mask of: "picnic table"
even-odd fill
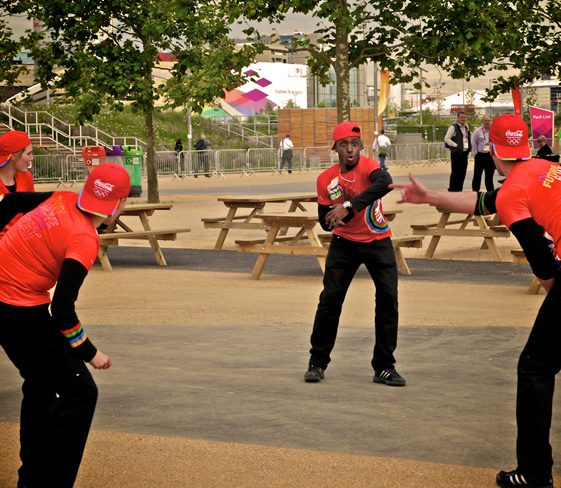
[[[98,258],[103,269],[109,272],[112,268],[107,252],[109,246],[119,245],[121,239],[130,240],[147,240],[149,243],[155,258],[158,265],[163,266],[167,265],[164,255],[158,241],[163,240],[176,240],[178,233],[190,232],[190,228],[152,229],[149,218],[157,211],[172,209],[172,204],[164,203],[153,204],[147,203],[145,204],[132,204],[125,206],[122,212],[112,225],[99,234],[100,242],[100,248],[98,254]],[[124,222],[129,217],[135,217],[139,219],[142,226],[142,230],[135,230],[129,225],[131,221]]]
[[[481,216],[470,214],[462,214],[461,218],[451,219],[452,215],[456,213],[445,209],[435,208],[440,214],[438,222],[429,224],[412,224],[411,227],[414,235],[431,236],[430,242],[425,254],[425,258],[432,258],[440,241],[441,237],[469,237],[482,238],[483,242],[481,247],[490,251],[496,261],[503,261],[494,239],[497,238],[506,238],[510,236],[510,232],[506,226],[501,223],[497,215],[493,217],[487,216]],[[470,223],[475,228],[467,228]]]
[[[328,245],[331,239],[331,233],[318,234],[315,229],[318,222],[317,214],[288,212],[284,213],[260,214],[255,217],[261,219],[266,229],[266,238],[247,240],[236,240],[242,251],[258,253],[258,257],[251,274],[251,278],[256,280],[260,278],[268,258],[272,254],[307,255],[315,256],[322,270],[325,271],[325,259],[327,255]],[[402,274],[410,275],[411,273],[400,247],[421,247],[423,238],[419,236],[408,236],[401,238],[391,238],[395,252],[398,268]],[[392,221],[402,210],[384,210],[384,215],[388,221]],[[291,235],[280,235],[282,229],[292,231]]]
[[[221,196],[216,199],[223,203],[228,209],[226,217],[201,218],[205,228],[219,228],[220,232],[214,247],[216,249],[222,249],[226,238],[230,229],[264,229],[264,222],[256,217],[262,213],[266,204],[290,202],[288,209],[289,214],[298,210],[306,211],[306,208],[301,204],[307,202],[317,202],[317,195],[314,191],[309,193],[292,193],[261,195],[231,195]],[[249,212],[242,215],[238,214],[238,209],[248,209]]]

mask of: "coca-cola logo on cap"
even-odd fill
[[[110,183],[101,181],[100,179],[95,179],[93,187],[93,192],[96,197],[100,199],[104,199],[108,197],[112,192],[114,188],[114,185]]]
[[[505,132],[505,136],[507,144],[514,146],[516,146],[520,144],[523,137],[523,131],[519,129],[520,130],[508,130]]]

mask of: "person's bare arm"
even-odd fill
[[[451,192],[429,189],[420,183],[413,175],[409,175],[410,184],[393,184],[389,187],[401,190],[401,199],[396,203],[401,203],[428,204],[455,212],[466,213],[473,213],[477,200],[477,192]]]

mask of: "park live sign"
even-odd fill
[[[552,146],[553,135],[554,113],[553,111],[548,110],[533,106],[529,106],[529,110],[530,116],[533,146],[534,150],[538,147],[537,142],[538,138],[542,135],[546,137],[548,145]]]

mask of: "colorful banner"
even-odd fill
[[[514,110],[516,115],[521,115],[521,110],[522,106],[521,99],[521,95],[520,88],[516,87],[511,89],[512,99],[513,97]]]
[[[542,135],[546,137],[548,146],[552,147],[554,124],[554,112],[552,111],[533,106],[529,106],[533,146],[534,149],[538,148],[537,139]]]
[[[390,70],[382,70],[380,73],[380,88],[378,106],[378,123],[377,125],[379,130],[383,129],[383,114],[387,107],[388,103],[390,88]]]

